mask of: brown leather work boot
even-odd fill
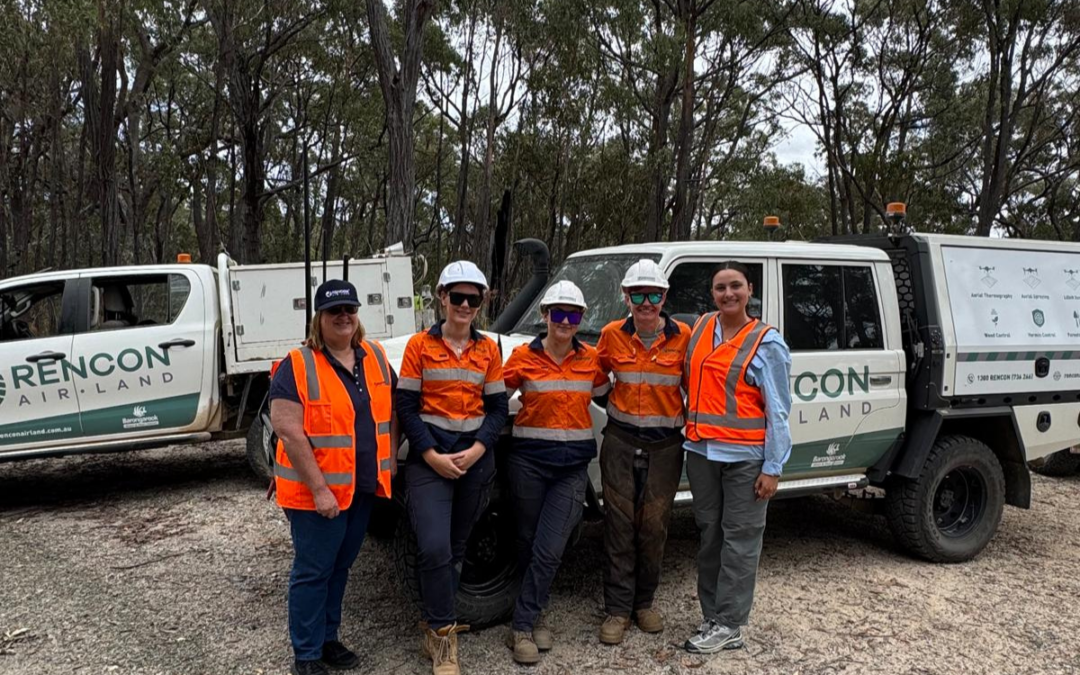
[[[530,665],[538,662],[541,658],[538,649],[537,645],[534,641],[532,633],[521,631],[517,631],[512,629],[508,632],[506,642],[507,646],[513,650],[513,657],[514,661],[520,664]]]
[[[629,617],[620,617],[608,615],[599,630],[599,638],[602,643],[610,645],[616,645],[621,643],[624,638],[626,630],[630,627],[631,621]]]
[[[542,652],[551,650],[553,646],[553,635],[550,629],[546,625],[542,613],[535,621],[532,632],[532,637],[538,650]]]
[[[470,626],[456,623],[432,631],[426,623],[422,623],[425,633],[423,646],[425,653],[432,661],[432,675],[460,675],[460,670],[458,662],[458,643],[457,634],[468,630]]]
[[[640,609],[635,612],[636,623],[643,632],[650,633],[658,633],[662,632],[664,628],[663,619],[659,612],[651,608]]]

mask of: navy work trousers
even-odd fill
[[[515,631],[531,631],[541,612],[547,605],[551,587],[570,537],[582,516],[588,479],[588,462],[563,467],[541,463],[524,454],[514,453],[509,456],[507,462],[508,480],[518,526],[517,548],[518,552],[518,569],[524,573],[519,596],[515,605],[512,627]]]
[[[494,453],[489,450],[457,480],[444,478],[434,471],[422,457],[411,458],[405,469],[407,508],[418,546],[418,568],[423,618],[433,631],[456,622],[455,599],[468,540],[474,526],[486,507],[495,475]]]
[[[319,660],[325,642],[337,640],[342,612],[342,604],[350,568],[358,555],[365,537],[375,496],[371,494],[356,494],[350,507],[331,520],[313,511],[284,509],[289,522],[295,555],[290,576],[288,604],[289,632],[296,660]]]

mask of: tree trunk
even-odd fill
[[[477,204],[477,216],[474,241],[479,250],[474,251],[474,259],[481,261],[481,268],[490,280],[494,271],[493,254],[493,229],[489,227],[491,204],[491,188],[494,160],[495,134],[498,122],[498,82],[497,75],[503,30],[501,16],[496,26],[495,44],[488,81],[489,91],[483,172],[480,192]]]
[[[475,12],[470,15],[466,42],[461,103],[459,114],[459,146],[460,164],[456,184],[457,203],[455,208],[453,249],[452,256],[466,257],[468,241],[467,231],[468,199],[468,177],[470,165],[471,121],[469,113],[469,98],[473,68],[476,17]]]
[[[693,146],[694,132],[695,75],[694,62],[696,55],[696,25],[694,17],[695,7],[692,0],[679,0],[679,10],[684,23],[685,39],[681,109],[680,120],[676,144],[676,175],[674,209],[669,236],[670,241],[683,241],[689,239],[691,210],[688,201],[688,195],[690,176],[690,158]]]

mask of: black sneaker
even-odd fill
[[[295,660],[291,669],[291,675],[329,675],[328,671],[323,662],[318,660],[308,661]]]
[[[341,670],[353,669],[360,665],[360,659],[355,653],[347,648],[340,641],[330,641],[323,644],[321,662],[330,669]]]

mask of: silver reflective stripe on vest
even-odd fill
[[[506,392],[505,382],[501,381],[496,381],[485,384],[483,391],[483,395],[492,395]]]
[[[514,425],[513,430],[513,436],[519,438],[523,438],[564,442],[569,441],[582,441],[595,439],[592,429],[560,429],[540,427],[526,427]]]
[[[339,473],[325,472],[322,474],[327,485],[351,485],[353,477],[351,473]],[[274,472],[276,477],[296,482],[303,482],[298,473],[295,469],[283,466],[279,464],[275,464]]]
[[[736,415],[715,415],[702,413],[693,415],[696,424],[704,424],[742,430],[757,430],[766,428],[766,422],[765,418],[751,419],[740,418]]]
[[[318,436],[310,436],[309,440],[313,448],[351,448],[353,444],[351,436],[343,435],[322,435]]]
[[[608,393],[611,389],[610,383],[605,383],[601,385],[592,389],[592,396],[597,397],[602,396]]]
[[[690,414],[696,425],[704,424],[740,430],[760,430],[766,428],[766,420],[762,418],[739,418],[736,397],[737,386],[748,361],[755,352],[759,337],[771,327],[759,320],[743,341],[728,371],[725,381],[725,415],[705,414],[690,410]]]
[[[391,458],[386,458],[381,460],[380,461],[380,471],[391,471]]]
[[[411,391],[421,391],[422,387],[422,380],[417,378],[399,377],[397,384],[398,388]]]
[[[377,424],[377,434],[381,435],[390,433],[390,426],[391,426],[389,422],[382,422]]]
[[[483,373],[463,368],[444,368],[440,369],[424,369],[422,372],[423,379],[431,381],[461,381],[476,385],[483,385],[485,380],[485,374]]]
[[[387,384],[391,384],[392,380],[391,380],[389,368],[382,351],[379,346],[373,343],[365,342],[369,352],[370,351],[373,353],[379,366],[383,378],[383,382]]]
[[[679,386],[681,382],[681,375],[674,375],[654,373],[650,373],[638,371],[615,371],[614,374],[618,382],[629,384],[645,384],[661,386]]]
[[[309,347],[302,347],[300,350],[304,363],[306,378],[308,398],[309,401],[320,401],[321,395],[314,353]]]
[[[581,392],[591,393],[593,386],[591,380],[530,380],[522,383],[520,390],[523,392]]]
[[[692,332],[685,359],[684,370],[688,377],[691,371],[691,365],[694,352],[698,343],[713,319],[718,317],[718,312],[714,312],[701,317]]]
[[[618,421],[638,427],[650,427],[677,428],[683,426],[685,421],[683,416],[671,417],[652,415],[642,416],[626,413],[616,408],[613,404],[609,403],[607,410],[608,416]]]
[[[481,427],[485,418],[484,416],[460,419],[451,419],[435,415],[425,414],[421,414],[420,417],[425,423],[431,424],[442,429],[453,432],[469,432],[477,430]]]

